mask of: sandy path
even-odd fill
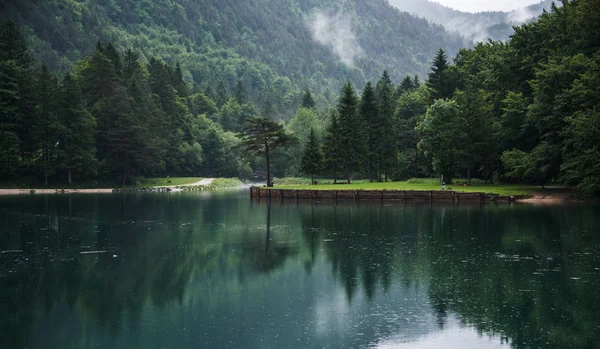
[[[182,185],[183,186],[207,186],[211,184],[216,179],[214,178],[205,178],[207,179],[203,179],[200,181],[192,184]]]

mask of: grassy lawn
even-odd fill
[[[317,190],[441,190],[441,186],[437,179],[410,179],[412,180],[401,182],[371,183],[367,181],[363,181],[351,184],[331,184],[331,181],[318,181],[319,185],[299,184],[289,184],[275,185],[275,189],[296,189],[300,190],[304,189]],[[503,184],[484,184],[478,181],[473,181],[473,185],[469,187],[453,185],[447,185],[445,190],[453,190],[459,192],[480,192],[497,194],[502,195],[526,196],[533,195],[533,193],[542,191],[541,187],[529,185]]]
[[[202,180],[204,178],[196,177],[175,177],[171,178],[146,178],[138,180],[136,187],[140,188],[147,187],[159,187],[170,186],[187,185],[191,184],[196,183]]]

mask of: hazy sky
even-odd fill
[[[540,2],[540,0],[431,0],[437,2],[452,8],[463,11],[474,12],[484,11],[501,10],[505,11],[523,7]]]

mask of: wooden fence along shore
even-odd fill
[[[344,200],[352,200],[356,201],[363,200],[396,201],[431,202],[454,202],[509,203],[513,202],[517,199],[512,196],[504,196],[493,194],[466,192],[444,191],[411,191],[389,190],[305,190],[283,189],[270,189],[262,187],[250,187],[250,196],[253,198],[274,198],[304,200],[317,200],[321,199]]]

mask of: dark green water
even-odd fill
[[[600,206],[415,206],[368,204],[311,205],[307,203],[251,202],[245,191],[205,195],[190,194],[106,195],[0,197],[0,348],[485,348],[600,348]]]

